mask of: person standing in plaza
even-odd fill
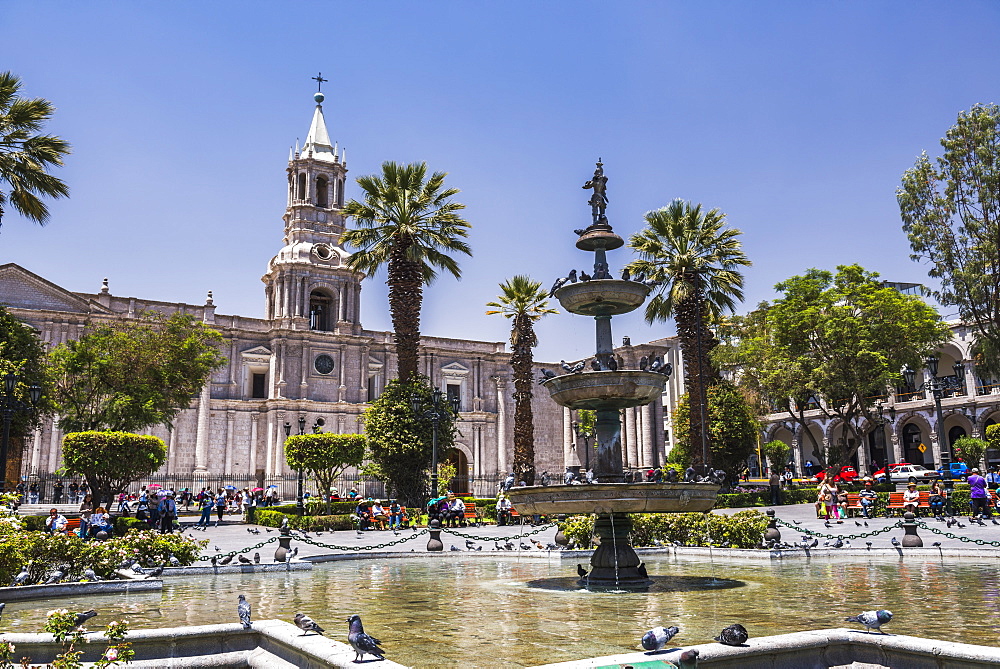
[[[53,487],[53,503],[57,504],[61,503],[64,489],[64,485],[61,480],[57,480]]]
[[[168,492],[164,498],[159,502],[160,534],[172,533],[174,520],[177,518],[177,508],[173,492]]]
[[[226,510],[227,505],[227,501],[224,489],[219,488],[215,501],[215,507],[218,519],[216,523],[216,527],[220,526]]]
[[[986,480],[981,476],[978,468],[973,468],[967,480],[970,488],[971,512],[971,517],[991,517],[991,512],[989,506],[989,495],[987,491],[987,487]]]
[[[772,470],[769,479],[770,503],[772,505],[781,505],[780,488],[781,478],[776,470]]]
[[[196,525],[202,527],[209,527],[211,520],[211,515],[214,508],[214,500],[211,494],[206,493],[203,489],[202,493],[199,493],[198,506],[201,512],[201,516]]]

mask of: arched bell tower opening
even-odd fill
[[[332,330],[334,311],[332,298],[323,291],[315,290],[310,293],[309,302],[310,329],[318,331],[328,331]]]
[[[329,200],[328,196],[329,184],[328,180],[325,176],[321,175],[316,178],[316,195],[315,202],[317,206],[325,208],[329,206]]]

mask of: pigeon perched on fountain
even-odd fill
[[[505,492],[509,491],[513,486],[515,481],[515,477],[514,473],[509,473],[504,479],[501,483],[501,491]]]
[[[556,374],[552,371],[546,368],[542,368],[540,371],[542,375],[543,380],[551,379],[556,377]]]
[[[610,371],[617,371],[619,367],[619,364],[617,360],[614,356],[609,356],[607,363],[607,366]]]
[[[255,552],[253,556],[253,560],[254,564],[259,564],[261,559],[260,557],[260,553],[259,552]]]
[[[359,615],[355,614],[348,618],[349,628],[348,641],[356,653],[355,662],[360,662],[365,654],[372,654],[380,660],[384,660],[384,656],[385,652],[379,647],[381,641],[365,633],[361,619]]]
[[[582,282],[586,282],[591,281],[593,277],[585,272],[586,271],[581,270],[580,275],[580,279]]]
[[[239,563],[246,565],[248,565],[252,564],[252,560],[248,558],[243,555],[239,555],[238,558]]]
[[[902,545],[896,537],[892,537],[890,542],[893,546],[898,548]]]
[[[552,286],[549,293],[548,297],[553,297],[555,292],[569,282],[569,277],[561,277],[556,280]]]
[[[630,271],[628,267],[624,267],[622,271],[621,278],[625,281],[629,281],[631,277],[630,276]]]
[[[302,613],[296,613],[293,620],[295,625],[304,631],[303,637],[312,632],[322,635],[325,630],[308,616]]]
[[[43,584],[53,584],[57,583],[66,577],[67,573],[68,572],[64,571],[62,565],[55,570],[51,572],[46,579]]]
[[[650,362],[649,367],[649,371],[654,372],[658,372],[663,365],[663,359],[659,356],[655,356]]]
[[[23,567],[21,571],[15,576],[11,584],[11,587],[20,586],[27,584],[30,579],[30,574],[27,567]]]
[[[85,612],[78,613],[74,619],[73,626],[78,629],[83,625],[90,619],[96,616],[97,612],[92,609]]]
[[[181,567],[181,564],[179,560],[175,555],[171,553],[168,559],[171,567]]]
[[[580,236],[584,235],[587,231],[586,229],[576,229],[572,232],[578,236]]]
[[[94,571],[91,567],[86,567],[83,573],[83,578],[89,581],[96,582],[102,580]]]
[[[242,593],[238,597],[237,612],[244,629],[251,629],[251,607]]]
[[[741,646],[746,643],[749,637],[747,630],[740,624],[734,624],[728,626],[722,630],[718,636],[713,638],[715,641],[725,645],[734,646]]]
[[[290,554],[289,554],[291,558],[295,558],[297,555],[299,550],[297,546],[292,549],[292,550]]]
[[[602,371],[602,366],[600,360],[597,358],[592,359],[590,364],[592,369],[595,371]]]
[[[641,637],[641,644],[644,649],[655,653],[659,651],[673,638],[680,632],[679,628],[675,626],[667,627],[659,626],[648,631]]]
[[[457,552],[463,551],[461,550],[463,549],[459,548],[453,544],[451,544],[450,547],[450,551]]]
[[[160,565],[151,571],[147,574],[147,578],[157,578],[162,575],[164,570],[164,566]]]
[[[630,280],[636,282],[642,283],[645,278],[645,274],[641,272],[637,272],[632,275]]]
[[[649,365],[649,360],[647,356],[642,356],[639,361],[638,368],[642,371],[646,371]]]
[[[891,611],[885,610],[873,610],[863,612],[855,616],[846,617],[845,622],[854,622],[862,624],[868,629],[874,629],[883,634],[881,626],[889,623],[892,619],[893,615]]]

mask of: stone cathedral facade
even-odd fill
[[[283,244],[264,272],[265,318],[218,314],[210,294],[202,305],[155,301],[112,294],[107,279],[98,293],[71,292],[13,263],[0,265],[0,301],[17,317],[32,326],[50,347],[82,335],[88,323],[134,315],[149,310],[189,314],[223,333],[226,364],[216,371],[193,403],[177,416],[173,426],[149,430],[168,444],[168,456],[162,475],[253,475],[268,477],[291,473],[283,457],[284,424],[291,423],[296,434],[301,416],[310,431],[315,425],[330,433],[363,433],[362,414],[396,371],[392,332],[365,330],[359,304],[363,276],[345,267],[349,253],[339,244],[346,223],[341,211],[348,186],[346,156],[329,138],[322,107],[323,94],[319,94],[305,144],[292,150],[287,165],[287,207],[283,219]],[[513,385],[506,344],[425,336],[421,343],[421,372],[460,403],[459,434],[451,458],[461,476],[486,477],[510,470],[513,447]],[[540,387],[534,398],[536,469],[556,473],[585,462],[584,443],[575,436],[572,411],[557,406]],[[661,463],[670,446],[665,407],[673,406],[682,389],[676,374],[670,381],[663,402],[625,411],[622,439],[626,467],[644,467]],[[51,473],[61,466],[61,433],[51,420],[28,439],[22,461],[22,474]],[[681,370],[677,343],[670,339],[616,349],[624,364],[634,366],[640,356],[659,353]],[[558,364],[538,363],[538,367],[558,369]]]

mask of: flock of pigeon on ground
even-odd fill
[[[85,567],[82,572],[81,578],[71,578],[72,567],[68,564],[61,564],[51,571],[44,574],[33,583],[29,569],[30,565],[24,566],[11,582],[10,587],[34,585],[46,585],[63,583],[96,582],[104,580],[89,567]],[[168,563],[173,567],[178,567],[182,566],[178,558],[171,553],[167,561],[152,568],[144,569],[136,559],[125,559],[119,566],[120,570],[131,569],[133,573],[150,578],[156,578],[162,575],[164,568]]]
[[[641,647],[651,654],[662,652],[664,648],[680,631],[677,626],[665,627],[660,626],[647,631],[640,640]],[[871,610],[843,619],[847,622],[859,623],[869,630],[876,630],[880,633],[885,634],[880,628],[892,620],[893,614],[887,610]],[[749,634],[745,627],[740,624],[734,624],[726,627],[713,640],[724,645],[740,647],[745,645],[749,638]],[[681,667],[695,667],[700,653],[697,649],[690,649],[683,652],[680,657]]]

